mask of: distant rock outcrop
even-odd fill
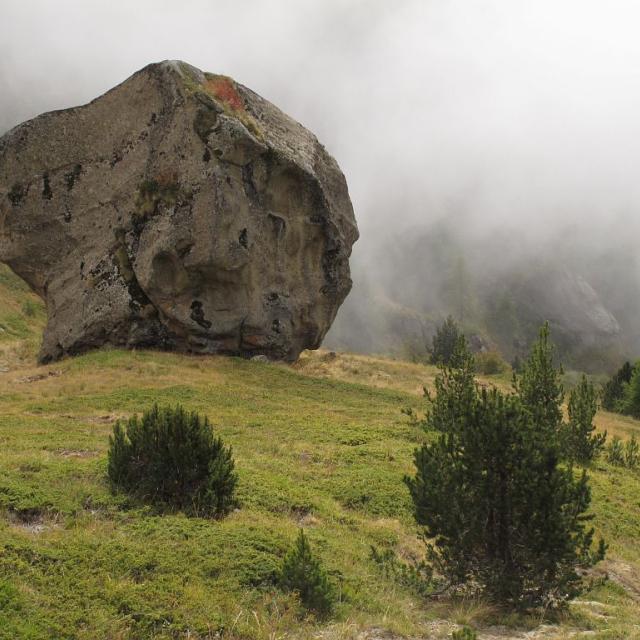
[[[172,61],[149,65],[115,88],[85,106],[44,114],[13,129],[0,140],[0,257],[46,301],[48,316],[41,353],[43,362],[106,344],[133,347],[157,347],[202,353],[220,353],[294,360],[302,349],[318,347],[351,287],[348,257],[358,234],[345,180],[336,162],[310,132],[252,91],[224,76],[208,74],[184,63]]]

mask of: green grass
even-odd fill
[[[0,504],[6,515],[0,522],[0,569],[13,595],[0,639],[27,633],[19,627],[26,615],[37,637],[177,637],[206,637],[223,626],[240,637],[265,637],[265,630],[298,627],[295,604],[274,587],[275,571],[300,526],[304,525],[342,594],[338,617],[362,616],[381,621],[388,604],[388,591],[397,587],[383,582],[368,558],[371,544],[394,544],[413,535],[409,501],[402,484],[402,475],[410,470],[411,451],[422,436],[401,415],[398,407],[415,400],[395,391],[300,376],[286,367],[221,358],[198,359],[169,354],[102,351],[52,366],[59,375],[32,381],[12,371],[0,381]],[[179,403],[207,414],[223,438],[233,446],[240,478],[239,492],[242,508],[221,522],[157,513],[109,492],[105,479],[106,449],[113,418],[148,408],[153,402]],[[405,613],[389,623],[402,631],[414,614],[411,593],[395,596]],[[263,621],[242,613],[262,610]]]
[[[433,383],[434,368],[364,356],[308,354],[294,367],[218,357],[193,357],[166,353],[105,350],[37,368],[33,359],[44,317],[41,306],[34,315],[22,315],[26,330],[6,343],[13,346],[5,352],[11,370],[0,374],[0,639],[187,638],[249,638],[314,637],[321,627],[330,638],[353,638],[364,628],[378,627],[409,636],[447,637],[452,622],[480,627],[496,623],[536,628],[541,617],[515,617],[478,601],[429,601],[382,573],[370,556],[371,545],[395,550],[402,559],[417,559],[423,550],[412,520],[410,500],[401,478],[412,471],[412,451],[426,436],[399,411],[405,406],[424,411],[420,385]],[[147,409],[155,402],[182,404],[207,415],[225,441],[233,446],[239,477],[240,509],[221,521],[191,518],[179,513],[162,513],[110,491],[106,479],[106,451],[114,420]],[[602,604],[577,605],[550,623],[559,625],[558,637],[568,637],[572,629],[593,630],[593,638],[634,638],[640,621],[634,584],[640,564],[640,474],[598,462],[592,471],[595,523],[612,547],[607,568],[619,581],[595,585],[582,599]],[[332,621],[323,623],[304,617],[296,599],[276,588],[276,570],[302,526],[336,586],[340,598]],[[0,302],[8,301],[17,314],[31,294],[0,269]],[[625,417],[621,432],[637,430],[640,424]],[[506,376],[483,379],[483,383],[508,384]],[[607,425],[617,418],[607,413]]]
[[[8,360],[25,361],[32,359],[40,341],[40,335],[46,319],[46,313],[42,302],[29,288],[25,283],[14,275],[7,266],[0,263],[0,372],[6,365]]]

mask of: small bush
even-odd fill
[[[124,424],[119,421],[115,424],[108,455],[108,475],[113,487],[127,492],[144,500],[175,506],[196,514],[218,517],[228,513],[236,504],[234,497],[237,481],[231,449],[224,446],[221,439],[214,437],[212,428],[206,417],[202,417],[195,413],[187,413],[181,406],[160,408],[155,404],[150,411],[144,412],[140,420],[136,414]]]
[[[629,468],[633,469],[637,467],[640,461],[640,447],[636,438],[634,434],[625,444],[625,465]]]
[[[635,469],[640,465],[640,445],[634,434],[629,440],[623,443],[619,437],[615,436],[607,449],[607,458],[608,462],[614,465]]]
[[[283,589],[297,593],[303,606],[307,609],[316,613],[321,616],[326,616],[331,612],[335,599],[335,595],[333,587],[329,580],[327,575],[320,562],[312,553],[311,548],[302,528],[294,546],[286,556],[283,562],[280,578],[280,584]]]
[[[614,465],[619,466],[624,466],[625,463],[624,446],[621,440],[618,436],[614,436],[610,442],[607,448],[607,458],[608,462]]]
[[[452,636],[452,640],[477,640],[477,633],[469,627],[466,626],[453,632]]]
[[[413,564],[409,564],[402,561],[395,554],[392,549],[385,549],[381,550],[372,545],[370,552],[370,557],[380,570],[385,576],[410,589],[414,592],[421,596],[427,596],[432,594],[437,586],[438,586],[434,577],[432,566],[423,561]]]
[[[502,358],[499,352],[495,350],[480,352],[474,355],[475,371],[478,373],[484,375],[493,375],[505,372],[507,369],[507,364]]]

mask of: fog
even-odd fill
[[[410,265],[396,263],[405,243],[444,226],[465,254],[476,279],[520,266],[524,260],[559,261],[587,277],[629,337],[625,347],[637,349],[636,305],[628,299],[639,295],[640,268],[634,254],[640,225],[640,189],[640,40],[637,36],[640,6],[632,0],[429,0],[386,2],[357,0],[127,1],[2,0],[0,7],[0,132],[44,111],[86,103],[149,62],[178,58],[206,70],[227,74],[266,97],[316,133],[340,164],[347,178],[362,237],[354,249],[354,290],[384,281],[387,292],[402,291]],[[608,278],[609,255],[619,257]]]

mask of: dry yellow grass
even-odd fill
[[[596,416],[595,423],[599,431],[607,431],[609,437],[617,436],[624,440],[629,439],[633,434],[640,438],[640,422],[628,416],[624,416],[620,414],[600,410]]]
[[[298,372],[311,377],[330,379],[369,386],[380,389],[391,389],[422,397],[425,386],[431,392],[434,388],[434,383],[438,370],[436,366],[399,360],[377,356],[337,352],[321,349],[316,351],[306,351],[302,353],[299,361],[291,366]],[[599,410],[595,420],[598,431],[607,431],[610,437],[617,436],[625,440],[635,434],[640,438],[640,421],[615,413]],[[482,386],[494,386],[503,391],[507,392],[511,390],[510,372],[493,376],[477,376],[478,383]]]
[[[306,351],[302,353],[298,362],[292,365],[295,370],[302,374],[317,378],[324,378],[365,385],[381,389],[390,389],[421,396],[425,387],[431,392],[434,388],[434,383],[438,370],[436,366],[419,363],[414,363],[385,357],[329,351],[321,349],[316,351]],[[478,383],[483,386],[495,386],[504,391],[510,390],[511,386],[509,374],[499,374],[494,376],[477,376]]]

